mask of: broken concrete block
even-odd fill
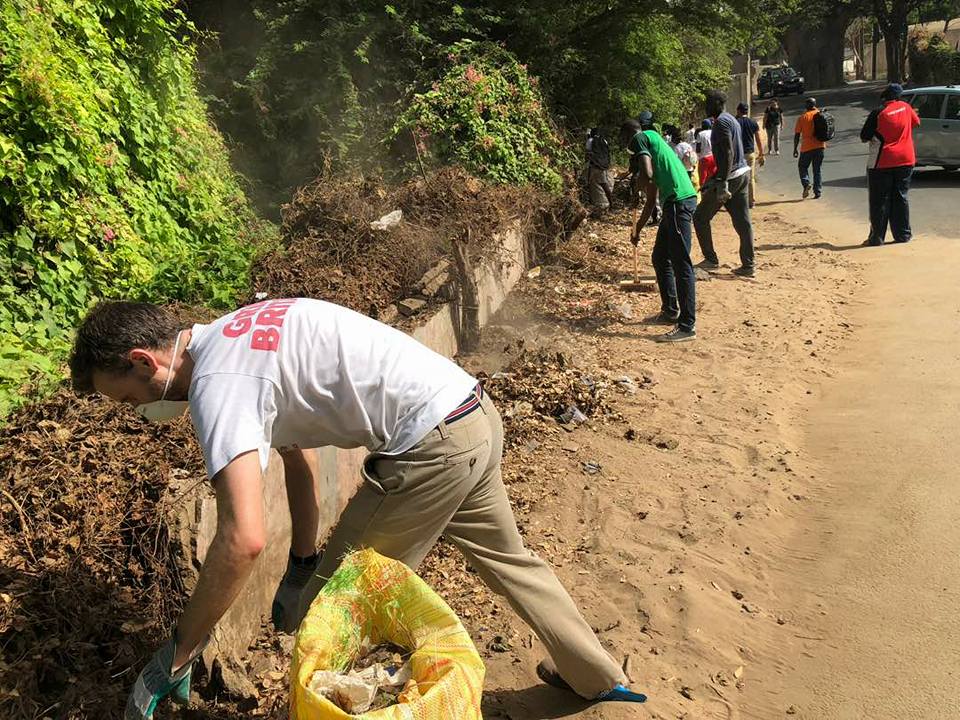
[[[399,312],[405,316],[409,317],[415,314],[421,310],[427,305],[426,301],[414,298],[408,298],[400,301],[397,305]]]
[[[423,287],[434,282],[438,278],[447,276],[449,273],[450,261],[445,259],[440,261],[432,267],[424,274],[419,283],[420,287]]]

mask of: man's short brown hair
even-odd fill
[[[128,358],[129,352],[136,348],[160,350],[174,343],[180,327],[176,318],[167,308],[149,303],[120,301],[116,302],[101,302],[90,311],[77,330],[72,353],[69,361],[73,388],[78,393],[85,394],[93,392],[93,373],[97,371],[120,374],[133,367]]]

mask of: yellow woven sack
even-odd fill
[[[349,554],[312,604],[297,633],[291,672],[291,720],[343,720],[351,718],[371,720],[482,720],[480,707],[485,667],[471,639],[454,612],[434,591],[406,566],[368,549]],[[310,680],[316,670],[344,671],[358,654],[365,637],[374,645],[389,642],[414,651],[409,661],[416,687],[401,696],[397,705],[359,715],[350,715],[310,688]]]

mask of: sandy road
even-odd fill
[[[960,717],[960,564],[956,555],[960,544],[960,442],[960,248],[957,239],[926,237],[908,245],[856,251],[865,282],[849,317],[855,330],[833,361],[835,376],[820,387],[819,399],[804,416],[804,447],[810,464],[820,469],[820,487],[813,515],[786,544],[782,562],[773,580],[786,604],[797,607],[806,627],[790,662],[768,665],[762,695],[745,698],[748,716],[783,717],[784,709],[794,705],[792,717],[825,720],[943,719]],[[838,237],[859,238],[863,230],[836,218],[823,217]]]

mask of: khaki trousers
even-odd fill
[[[756,186],[757,164],[757,152],[747,153],[744,156],[747,163],[751,168],[749,190],[749,204],[751,207],[755,204],[756,198]]]
[[[506,599],[543,642],[563,679],[581,696],[591,699],[627,680],[617,662],[606,652],[547,563],[526,549],[518,531],[501,474],[503,427],[497,408],[486,395],[479,409],[449,425],[442,423],[413,448],[399,456],[371,455],[365,460],[362,487],[349,502],[327,544],[316,575],[304,592],[305,603],[312,600],[349,550],[369,547],[416,569],[442,533],[458,547],[489,588]]]

